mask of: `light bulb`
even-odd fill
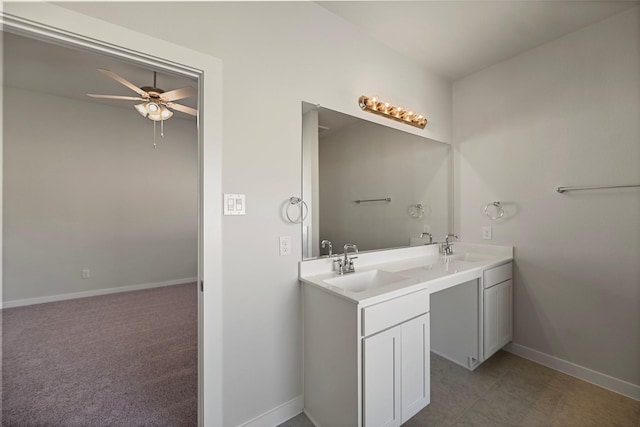
[[[134,106],[137,111],[144,117],[146,117],[148,113],[145,107],[145,104],[138,104]]]
[[[150,113],[154,113],[158,111],[159,110],[159,106],[156,103],[150,102],[148,103],[147,104],[147,108]]]
[[[377,111],[379,111],[383,109],[383,105],[382,103],[377,95],[374,95],[372,98],[373,107],[372,108]]]
[[[161,116],[163,120],[165,120],[173,116],[173,112],[171,111],[167,108],[163,106],[161,108]]]

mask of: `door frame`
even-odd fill
[[[221,185],[222,65],[219,59],[158,39],[47,3],[0,3],[0,20],[2,31],[9,32],[50,43],[103,54],[128,62],[143,65],[197,79],[198,84],[198,213],[198,426],[222,425],[222,292],[221,227],[222,196]],[[3,234],[0,228],[0,304],[2,308],[2,248]],[[2,144],[0,140],[0,184],[2,184]],[[0,208],[2,197],[2,185],[0,185]],[[0,135],[2,135],[2,120],[0,116]],[[0,209],[0,226],[2,222],[2,209]]]

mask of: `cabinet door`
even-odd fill
[[[512,340],[512,280],[510,279],[484,290],[484,359],[488,358],[506,344]]]
[[[408,420],[426,406],[430,401],[430,321],[429,312],[401,325],[401,386],[402,424]]]
[[[401,358],[401,327],[398,326],[363,340],[363,411],[364,415],[363,426],[368,427],[376,427],[383,426],[388,427],[401,425],[401,409],[400,402],[401,372],[400,368]]]

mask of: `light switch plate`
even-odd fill
[[[224,194],[224,215],[245,215],[246,211],[246,200],[244,194]]]

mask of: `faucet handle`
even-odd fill
[[[449,242],[449,238],[452,237],[456,239],[457,240],[459,240],[458,236],[454,234],[447,234],[445,238],[445,242],[448,246]]]
[[[355,272],[355,268],[353,260],[359,258],[357,257],[350,257],[347,259],[347,263],[345,266],[346,272]]]
[[[431,233],[427,232],[423,232],[420,234],[420,238],[424,238],[425,235],[429,237],[429,243],[432,244],[433,242],[433,237]]]
[[[324,239],[326,240],[322,240],[321,244],[321,248],[324,249],[328,244],[329,251],[328,255],[331,256],[332,256],[332,245],[331,241]]]
[[[344,245],[343,249],[343,253],[346,254],[348,249],[350,248],[354,250],[356,254],[357,252],[358,254],[358,250],[357,245],[348,243]]]

